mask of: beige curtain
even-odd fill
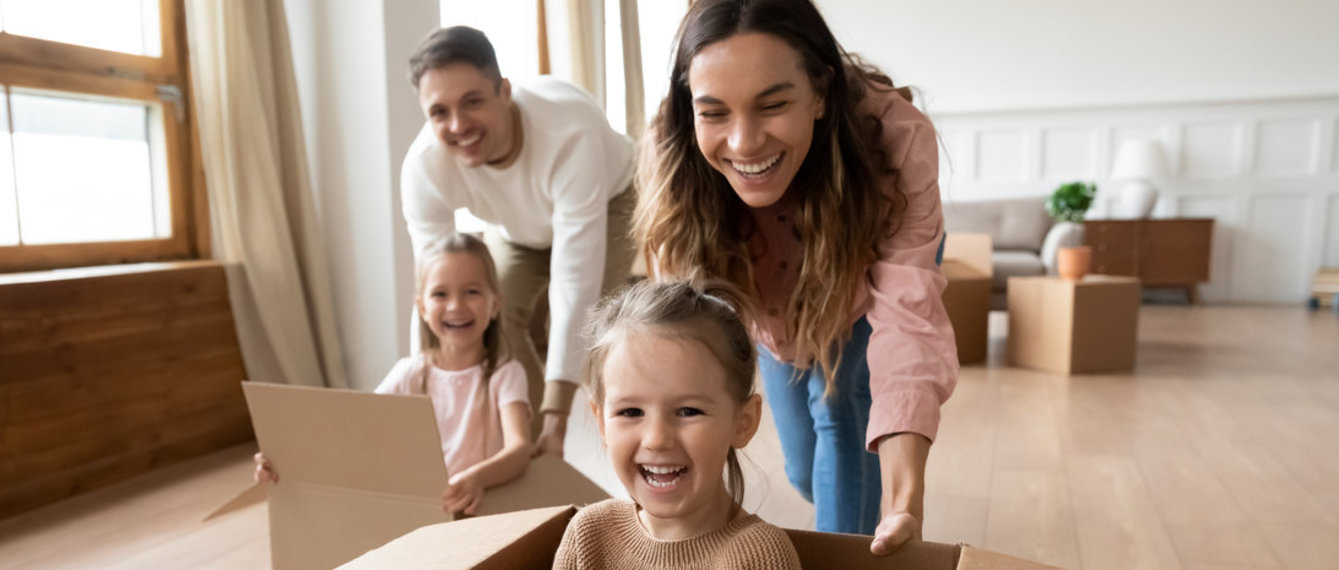
[[[186,0],[186,11],[194,94],[204,168],[215,235],[214,254],[229,265],[229,285],[240,342],[249,380],[342,388],[348,386],[335,326],[328,268],[310,184],[285,14],[281,0]]]
[[[603,41],[604,0],[546,0],[543,4],[549,60],[551,73],[586,89],[602,104],[604,104]]]
[[[617,92],[626,102],[626,115],[628,134],[635,138],[641,134],[645,121],[644,104],[644,85],[642,68],[638,0],[614,0],[619,4],[621,37],[608,40],[619,42],[623,56],[624,86],[607,86],[605,50],[605,0],[539,0],[538,6],[541,11],[540,25],[544,27],[540,35],[541,68],[583,87],[607,108],[607,99]]]
[[[638,5],[639,0],[619,0],[620,4],[623,62],[625,82],[624,89],[627,133],[635,140],[641,136],[645,123],[645,107],[644,84],[641,55],[640,23]]]

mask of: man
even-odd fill
[[[637,195],[631,190],[634,166],[631,140],[611,129],[600,107],[581,88],[547,77],[514,86],[500,74],[494,50],[483,32],[462,26],[440,29],[428,36],[410,60],[410,77],[427,121],[404,160],[401,176],[403,211],[416,255],[430,241],[455,230],[454,211],[461,206],[490,224],[484,237],[497,263],[503,296],[505,333],[514,357],[527,368],[532,405],[539,403],[542,427],[535,452],[561,455],[566,423],[582,364],[579,332],[588,311],[603,292],[625,282],[635,251],[627,235]],[[547,283],[550,312],[550,332],[546,367],[542,367],[528,332],[534,303]]]

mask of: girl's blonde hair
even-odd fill
[[[752,395],[756,368],[756,353],[741,315],[748,307],[746,299],[733,287],[723,284],[705,286],[688,281],[653,282],[642,281],[602,300],[592,311],[585,328],[588,351],[586,374],[588,388],[597,407],[603,407],[604,390],[603,369],[612,348],[635,332],[649,332],[678,339],[698,342],[709,350],[725,371],[726,390],[736,405],[743,406]],[[727,456],[727,489],[734,501],[733,509],[738,510],[744,494],[742,470],[735,449],[731,447]]]
[[[682,275],[700,268],[758,298],[748,244],[756,229],[748,209],[724,177],[707,162],[697,144],[688,72],[693,58],[707,46],[742,33],[765,33],[783,41],[797,52],[811,82],[824,103],[823,115],[815,121],[812,145],[787,193],[798,193],[799,211],[795,221],[802,252],[798,281],[784,308],[786,338],[794,339],[797,363],[816,361],[826,372],[827,391],[830,396],[841,360],[840,348],[850,336],[849,315],[860,287],[866,283],[868,269],[879,257],[879,242],[896,231],[907,199],[882,145],[882,122],[859,109],[869,90],[894,91],[905,97],[911,92],[894,88],[889,78],[859,58],[843,50],[812,3],[806,0],[699,0],[691,6],[677,34],[668,95],[662,101],[640,149],[639,186],[643,189],[633,228],[661,274]],[[882,189],[884,175],[895,181],[891,199]]]
[[[451,233],[444,237],[429,243],[420,253],[416,270],[417,283],[415,300],[422,299],[428,271],[434,263],[449,253],[469,253],[475,255],[483,264],[487,286],[497,295],[500,291],[498,275],[493,257],[483,241],[471,235],[463,233]],[[500,316],[492,318],[483,335],[485,355],[482,365],[485,386],[498,366],[510,355],[503,331],[503,320]],[[420,351],[427,359],[441,347],[440,341],[427,324],[424,315],[420,315],[419,326]],[[424,383],[426,380],[428,367],[424,367]]]

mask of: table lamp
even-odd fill
[[[1120,147],[1111,176],[1114,180],[1123,180],[1127,181],[1121,192],[1121,207],[1124,217],[1134,219],[1147,218],[1157,202],[1158,191],[1151,181],[1165,177],[1169,174],[1161,144],[1155,140],[1142,139],[1126,141]]]

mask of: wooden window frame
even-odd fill
[[[171,224],[171,237],[138,240],[30,245],[0,246],[0,272],[11,272],[138,262],[205,258],[210,256],[208,209],[194,111],[192,107],[183,0],[159,0],[162,57],[141,56],[21,36],[0,32],[0,85],[148,102],[161,106]],[[175,95],[164,97],[163,93],[175,90]]]

